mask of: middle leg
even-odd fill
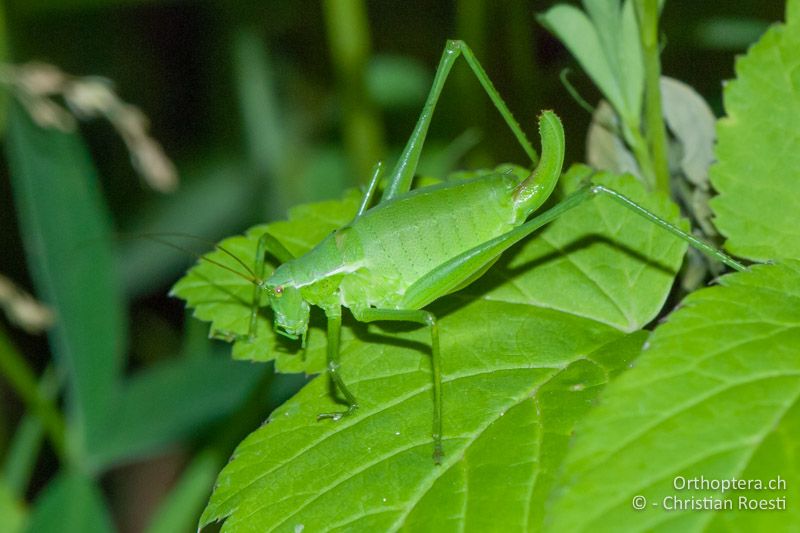
[[[339,372],[340,366],[339,358],[341,327],[341,307],[337,307],[330,309],[326,309],[326,313],[328,321],[327,334],[327,367],[328,373],[336,389],[341,392],[348,404],[348,408],[344,411],[326,413],[322,413],[317,416],[317,420],[330,419],[336,421],[355,412],[358,408],[358,404],[353,394],[345,384]]]
[[[354,316],[359,322],[391,321],[413,322],[430,327],[431,339],[434,404],[433,429],[434,450],[433,457],[436,464],[440,464],[443,456],[442,437],[442,385],[441,362],[439,343],[438,326],[436,318],[432,313],[422,310],[409,310],[362,308],[352,310]]]

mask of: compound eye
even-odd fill
[[[275,291],[276,296],[280,297],[283,293],[284,290],[282,286],[279,285],[274,288],[274,293]]]

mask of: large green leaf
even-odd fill
[[[429,339],[426,330],[416,330],[395,341],[361,331],[370,344],[363,342],[344,352],[344,377],[362,405],[356,416],[337,423],[317,423],[316,413],[342,408],[331,400],[328,380],[316,379],[271,416],[270,423],[257,430],[239,445],[231,463],[224,469],[201,523],[227,518],[223,531],[281,531],[341,529],[383,531],[403,525],[449,531],[467,525],[479,529],[491,520],[498,530],[518,530],[541,519],[545,496],[574,421],[587,410],[601,386],[638,353],[644,337],[639,333],[629,337],[608,326],[564,313],[518,304],[479,300],[441,319],[444,382],[444,462],[438,467],[433,464],[430,432],[432,411],[429,358],[419,350]]]
[[[87,478],[75,473],[62,473],[52,480],[37,499],[28,523],[27,531],[31,533],[101,533],[114,531],[112,520],[99,487]]]
[[[122,363],[122,351],[125,345],[124,303],[115,279],[110,220],[98,188],[97,176],[86,149],[78,136],[39,128],[16,103],[10,107],[8,135],[8,152],[15,198],[28,261],[40,298],[56,310],[57,321],[50,337],[54,354],[59,364],[69,373],[68,404],[70,439],[76,451],[82,454],[90,441],[103,438],[100,432],[102,421],[107,415],[107,403],[114,400]]]
[[[800,201],[800,152],[798,142],[800,135],[800,47],[800,2],[793,0],[788,3],[787,24],[772,27],[736,64],[737,79],[725,85],[724,102],[727,116],[718,122],[716,155],[719,162],[711,168],[711,181],[720,194],[711,201],[717,227],[727,239],[726,246],[733,253],[756,261],[800,257],[800,226],[795,222]]]
[[[609,378],[636,356],[646,334],[632,333],[654,318],[662,305],[686,247],[681,242],[612,202],[600,197],[568,213],[494,267],[478,284],[437,303],[432,309],[440,316],[444,374],[446,464],[434,468],[430,430],[432,412],[428,349],[429,335],[425,329],[391,328],[383,331],[351,323],[346,329],[342,346],[343,378],[351,385],[362,407],[356,416],[336,424],[317,423],[314,415],[340,407],[331,398],[328,379],[316,379],[273,415],[270,422],[244,441],[221,476],[203,522],[226,518],[229,530],[292,529],[301,525],[312,530],[339,525],[360,529],[375,529],[445,520],[440,526],[484,526],[491,508],[507,528],[537,527],[571,428]],[[276,361],[279,369],[315,371],[322,369],[325,341],[322,330],[312,331],[306,352],[294,353],[271,333],[269,312],[261,313],[257,338],[246,339],[253,285],[246,278],[203,261],[173,288],[215,331],[235,341],[234,356]],[[258,236],[267,230],[298,255],[352,217],[358,198],[352,194],[342,201],[302,206],[292,211],[289,221],[259,227],[223,242],[221,247],[252,265]],[[674,221],[678,210],[665,199],[647,198],[636,179],[600,174],[595,179],[640,201]],[[564,179],[567,192],[590,173],[585,167],[577,167]],[[245,268],[224,252],[215,251],[211,257],[242,273]],[[465,507],[470,513],[442,512]],[[478,482],[482,491],[467,490]]]
[[[173,287],[171,294],[184,299],[189,307],[194,308],[194,317],[211,323],[211,335],[234,341],[233,358],[260,361],[276,360],[276,369],[285,372],[320,372],[324,367],[325,334],[318,326],[310,329],[307,349],[301,355],[273,331],[269,315],[259,313],[256,335],[253,339],[248,338],[252,302],[254,292],[253,283],[247,279],[246,268],[231,257],[239,258],[251,270],[255,269],[256,250],[260,236],[267,232],[279,239],[296,257],[307,252],[332,231],[352,220],[358,206],[359,196],[352,190],[343,200],[322,202],[294,207],[289,211],[289,220],[254,227],[244,236],[238,236],[223,240],[218,246],[225,251],[217,250],[207,255],[212,261],[226,265],[235,272],[223,269],[216,264],[201,261]],[[343,342],[346,346],[351,337],[348,329],[344,331]],[[267,264],[267,274],[274,268],[274,264]]]
[[[721,278],[720,286],[695,292],[655,332],[635,367],[601,393],[599,406],[577,425],[575,442],[565,460],[548,509],[545,528],[552,531],[794,531],[800,521],[800,470],[796,463],[800,439],[800,379],[800,262],[788,258],[783,264],[755,266],[750,271]],[[800,234],[796,230],[794,205],[800,202],[795,141],[800,110],[798,88],[800,1],[790,1],[787,26],[772,28],[737,66],[738,79],[725,87],[725,105],[728,116],[718,122],[717,162],[709,176],[721,195],[712,201],[719,229],[728,238],[727,247],[737,254],[756,260],[800,257]],[[682,480],[734,480],[768,483],[783,480],[777,490],[735,489],[723,492],[714,487],[683,487]],[[776,506],[771,510],[754,510],[743,507],[744,502]],[[711,502],[730,507],[718,513],[701,508]]]
[[[797,464],[800,442],[800,261],[789,261],[785,264],[756,266],[748,272],[724,276],[718,286],[694,292],[666,323],[657,328],[633,370],[626,372],[603,392],[601,403],[576,429],[577,438],[565,461],[565,467],[548,522],[551,531],[703,531],[707,530],[790,531],[800,523],[800,469]],[[708,480],[785,480],[785,490],[734,490],[723,494],[717,490],[677,490],[672,483],[680,477],[689,479],[702,477]],[[702,499],[705,495],[732,500],[733,510],[717,513],[665,509],[674,503],[669,497]],[[786,498],[785,511],[753,511],[738,507],[740,498]],[[646,497],[646,510],[637,511],[631,505],[636,495]]]

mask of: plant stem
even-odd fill
[[[37,417],[42,424],[48,436],[54,451],[64,463],[67,458],[65,440],[65,424],[59,411],[53,401],[45,397],[37,383],[35,374],[22,356],[11,343],[4,330],[0,329],[0,372],[25,403],[30,413]]]
[[[14,435],[2,468],[2,481],[11,493],[20,499],[24,499],[34,466],[41,449],[43,438],[43,430],[41,422],[34,416],[27,414],[17,424]]]
[[[24,499],[41,447],[44,435],[43,425],[39,418],[30,413],[26,413],[17,426],[1,471],[3,481],[12,493],[18,497]],[[44,372],[39,384],[39,389],[46,398],[52,398],[56,396],[59,388],[59,381],[53,368],[49,366]]]
[[[642,135],[640,128],[641,123],[633,123],[633,121],[623,123],[623,134],[627,143],[631,148],[633,152],[645,185],[651,191],[657,188],[656,186],[657,180],[653,165],[653,161],[647,141]]]
[[[661,68],[660,64],[658,36],[658,0],[636,0],[634,4],[636,9],[642,47],[645,72],[645,131],[652,162],[655,180],[655,190],[668,194],[670,190],[669,175],[667,155],[667,143],[666,130],[663,117],[660,87]]]
[[[444,102],[445,114],[452,113],[456,118],[457,127],[462,131],[477,126],[483,137],[493,129],[495,116],[488,113],[487,101],[483,92],[476,83],[472,74],[465,69],[455,69],[452,75],[458,98],[453,103]],[[487,27],[486,23],[489,6],[485,0],[456,0],[454,8],[455,38],[462,40],[472,49],[476,56],[486,60]],[[489,166],[493,163],[486,144],[480,144],[470,154],[470,162]]]
[[[341,98],[344,130],[345,144],[356,174],[352,186],[368,179],[373,165],[383,156],[383,127],[374,106],[370,105],[365,76],[366,68],[370,53],[370,38],[365,4],[363,0],[327,0],[323,3],[330,50],[340,87],[339,93]]]

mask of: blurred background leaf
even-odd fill
[[[100,488],[89,479],[78,473],[62,473],[53,479],[38,498],[25,530],[32,533],[83,533],[87,532],[102,533],[114,531],[111,517],[104,502]]]
[[[95,440],[103,439],[101,430],[109,408],[116,400],[118,381],[127,334],[123,302],[114,274],[110,218],[101,197],[93,165],[79,137],[52,129],[44,130],[33,123],[25,110],[16,104],[11,106],[7,142],[12,180],[21,228],[25,235],[28,264],[36,284],[39,297],[54,309],[58,318],[50,338],[56,362],[70,376],[67,388],[68,454],[70,461],[83,465],[88,459],[88,450]]]
[[[0,482],[0,525],[7,533],[17,533],[22,531],[26,518],[26,512],[21,502],[13,495],[11,490],[4,484]]]

